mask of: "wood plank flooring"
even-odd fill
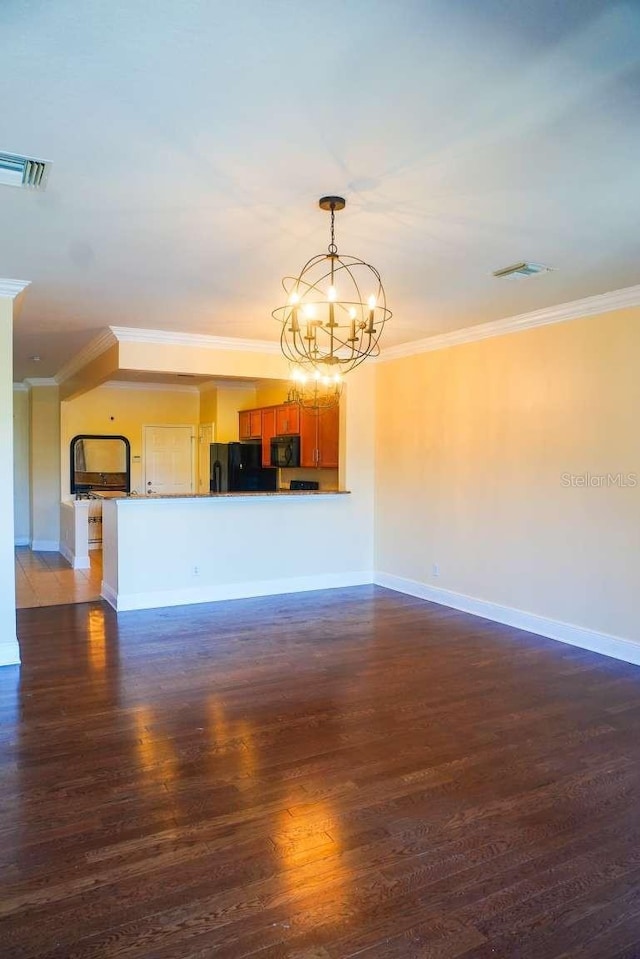
[[[16,607],[20,609],[38,606],[49,606],[92,601],[100,599],[102,575],[102,553],[101,549],[89,551],[90,569],[72,569],[69,563],[59,552],[33,551],[28,547],[15,547]]]
[[[640,955],[640,669],[376,587],[357,588],[116,615],[101,603],[20,610],[17,614],[24,666],[0,668],[0,956],[4,959],[319,959],[428,957],[478,959],[631,959]]]

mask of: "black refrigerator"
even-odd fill
[[[262,468],[262,443],[249,443],[232,442],[210,444],[210,493],[221,492],[274,491],[277,487],[277,468]]]

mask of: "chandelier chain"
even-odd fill
[[[333,203],[331,206],[331,219],[330,232],[331,240],[328,249],[329,254],[333,255],[337,254],[337,246],[335,243],[335,206]]]

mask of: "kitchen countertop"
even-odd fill
[[[302,497],[346,495],[350,494],[350,490],[292,490],[285,489],[273,491],[239,491],[216,493],[207,493],[141,494],[134,494],[93,491],[91,496],[99,499],[143,501],[169,499],[211,499],[249,497],[280,497],[285,496]]]

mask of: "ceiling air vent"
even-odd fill
[[[526,277],[542,273],[551,271],[553,268],[541,264],[533,263],[521,262],[493,271],[493,276],[498,277]]]
[[[0,184],[41,190],[45,188],[51,163],[48,161],[35,159],[7,153],[0,152]]]

